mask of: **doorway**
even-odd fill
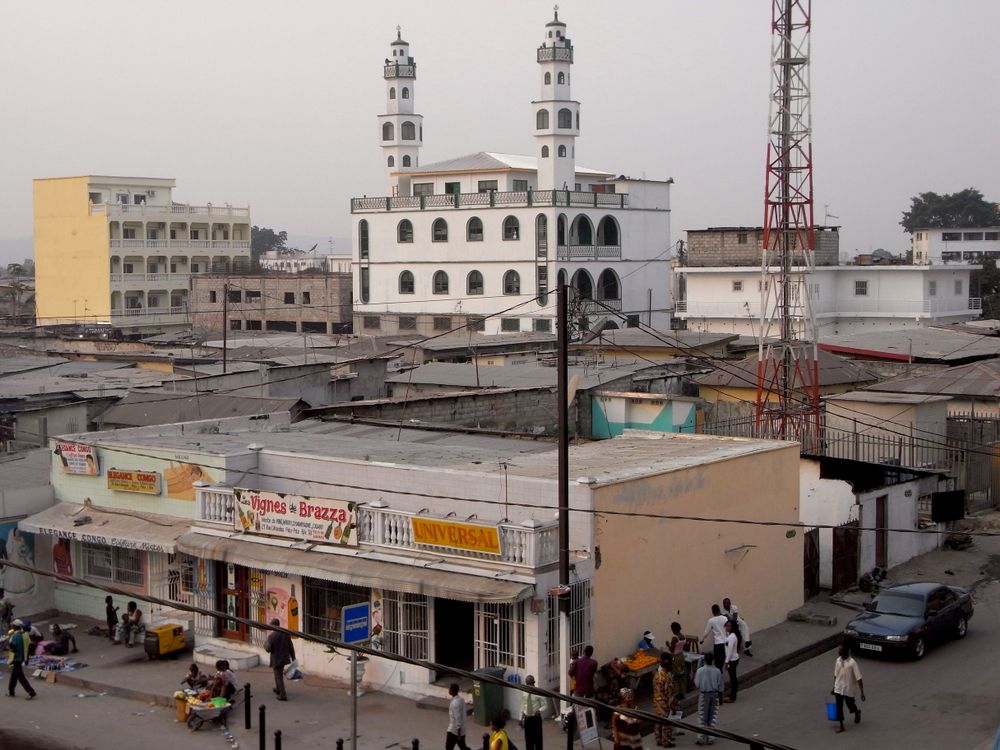
[[[832,570],[832,590],[836,593],[857,584],[858,578],[858,561],[859,521],[853,521],[833,529]]]
[[[884,569],[888,567],[888,527],[887,508],[888,496],[884,495],[876,498],[875,564],[879,567]]]
[[[474,668],[475,656],[475,607],[473,603],[437,598],[434,602],[435,661],[448,666],[470,671]],[[441,679],[444,673],[438,673],[437,679]]]
[[[216,579],[219,582],[217,608],[233,617],[248,618],[248,568],[231,563],[217,562]],[[234,619],[224,618],[217,619],[219,635],[224,638],[243,641],[248,641],[248,629],[245,624]]]

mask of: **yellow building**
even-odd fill
[[[83,325],[110,326],[140,331],[189,325],[188,300],[192,275],[212,272],[247,271],[250,265],[250,210],[226,205],[194,206],[173,201],[174,179],[92,176],[37,179],[33,181],[34,229],[37,314],[40,325]]]

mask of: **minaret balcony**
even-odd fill
[[[406,78],[415,79],[416,75],[416,67],[415,63],[408,64],[394,63],[387,63],[384,67],[384,79]]]
[[[553,61],[560,61],[573,63],[573,47],[551,47],[543,46],[538,48],[537,53],[537,62],[541,63]]]

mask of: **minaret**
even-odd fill
[[[419,166],[419,149],[422,144],[422,115],[414,114],[416,67],[414,59],[409,55],[409,44],[401,38],[401,28],[397,25],[397,39],[390,44],[390,56],[385,59],[384,70],[387,100],[386,114],[379,115],[379,138],[383,153],[383,164],[386,170],[388,195],[410,195],[410,181],[406,175],[395,173]]]
[[[545,25],[545,37],[537,52],[541,81],[541,97],[532,103],[538,162],[538,190],[561,189],[573,190],[575,183],[575,141],[579,133],[579,103],[570,97],[570,71],[573,61],[573,46],[565,34],[566,26],[558,17],[558,6],[554,8],[554,19]]]

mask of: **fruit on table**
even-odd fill
[[[639,670],[655,664],[659,661],[658,657],[640,649],[635,652],[631,658],[621,660],[630,670]]]

